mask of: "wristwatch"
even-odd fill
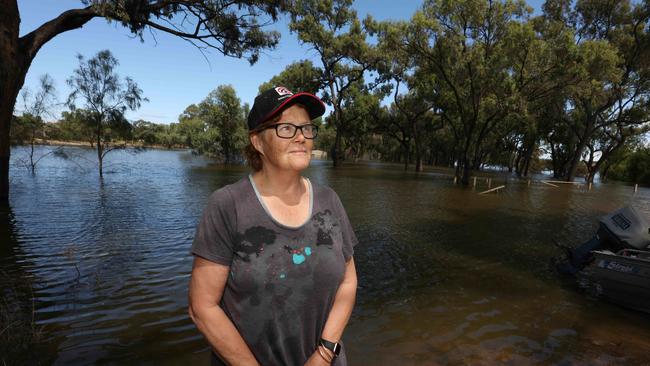
[[[331,351],[334,355],[334,358],[338,357],[342,347],[340,343],[336,342],[327,341],[327,340],[321,338],[320,341],[320,345]]]

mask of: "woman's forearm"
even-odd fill
[[[327,340],[336,342],[340,340],[342,336],[351,314],[356,300],[357,280],[356,271],[354,263],[354,259],[350,259],[346,264],[346,270],[344,278],[335,295],[335,299],[329,314],[321,337]]]
[[[253,354],[233,324],[223,311],[217,304],[213,306],[197,309],[190,307],[190,316],[198,328],[218,355],[229,365],[238,366],[259,365]]]

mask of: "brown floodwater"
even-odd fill
[[[650,189],[614,184],[596,184],[592,190],[568,186],[557,188],[495,175],[492,186],[506,183],[506,188],[499,194],[477,195],[488,186],[481,178],[476,189],[459,187],[442,171],[404,172],[400,166],[374,163],[349,164],[335,171],[326,161],[315,161],[305,175],[336,190],[348,212],[360,242],[355,251],[359,282],[357,303],[344,337],[350,365],[437,365],[546,364],[569,365],[650,364],[650,316],[591,298],[554,274],[548,262],[559,253],[552,240],[576,246],[596,232],[598,217],[628,203],[650,215]],[[1,231],[0,266],[15,268],[33,284],[37,324],[43,327],[44,345],[38,356],[46,364],[170,365],[209,362],[209,349],[187,315],[187,286],[192,261],[189,250],[199,216],[211,192],[248,174],[245,167],[225,167],[183,151],[151,150],[136,154],[120,151],[108,154],[104,179],[100,181],[93,163],[93,150],[69,147],[70,160],[48,157],[40,162],[34,177],[19,163],[26,150],[19,148],[12,149],[11,211],[2,218],[10,229]],[[49,151],[50,147],[39,147],[38,154]]]

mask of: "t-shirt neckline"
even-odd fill
[[[274,223],[279,226],[286,229],[292,230],[296,230],[300,229],[306,225],[310,220],[312,216],[313,210],[314,194],[313,187],[309,178],[304,177],[308,183],[309,197],[309,206],[307,218],[304,222],[297,226],[292,226],[284,224],[275,219],[271,213],[267,206],[263,200],[259,192],[253,179],[252,174],[248,174],[248,179],[253,189],[257,199],[266,214],[270,219]]]

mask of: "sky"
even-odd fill
[[[193,45],[179,38],[160,32],[155,33],[155,39],[146,31],[144,44],[119,24],[109,23],[103,18],[93,19],[82,28],[60,34],[44,45],[36,56],[26,77],[25,86],[33,91],[37,88],[39,78],[47,73],[54,79],[59,104],[65,102],[70,91],[66,81],[78,66],[77,53],[88,59],[108,48],[119,61],[117,72],[121,77],[130,76],[135,80],[149,101],[136,111],[129,111],[126,117],[132,120],[142,119],[166,124],[178,121],[178,117],[188,105],[199,102],[220,85],[229,84],[233,86],[242,102],[252,104],[260,85],[281,72],[288,65],[303,58],[316,61],[314,52],[306,45],[301,45],[296,36],[288,31],[288,19],[284,17],[267,29],[281,32],[281,40],[275,50],[264,51],[257,63],[251,66],[247,60],[226,57],[215,51],[207,52],[207,60]],[[83,7],[79,0],[18,0],[21,17],[20,34],[24,35],[66,10]],[[356,0],[354,6],[362,20],[368,13],[378,20],[407,20],[422,5],[422,0]],[[540,7],[541,0],[527,1],[537,12]],[[62,104],[53,116],[58,119],[58,113],[66,109]],[[16,104],[16,113],[20,113],[21,103]]]

